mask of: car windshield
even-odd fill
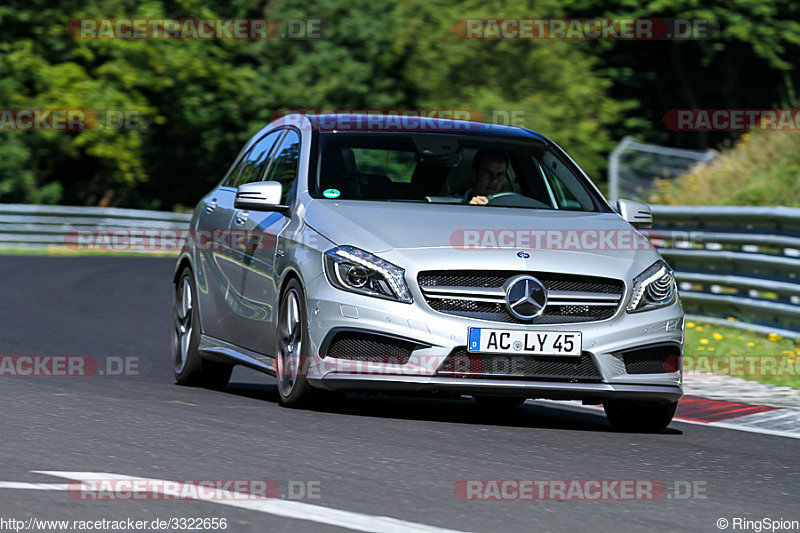
[[[348,200],[393,201],[466,205],[578,211],[598,211],[598,205],[584,178],[576,175],[544,142],[533,139],[520,140],[432,134],[403,135],[322,133],[315,197]]]

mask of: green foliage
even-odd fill
[[[614,145],[608,129],[632,103],[611,100],[607,95],[611,82],[596,73],[597,60],[585,52],[582,46],[570,41],[480,40],[459,38],[453,31],[453,22],[465,18],[485,18],[522,15],[533,18],[559,17],[565,14],[554,0],[534,4],[521,0],[498,3],[473,1],[456,3],[446,0],[436,0],[422,4],[414,2],[403,4],[399,19],[407,21],[395,47],[395,52],[408,58],[405,73],[408,86],[413,86],[420,107],[446,109],[477,109],[487,119],[520,116],[524,122],[519,124],[512,120],[512,124],[531,128],[552,138],[567,149],[591,176],[598,177],[607,153]]]
[[[654,203],[682,205],[780,205],[800,207],[800,136],[797,131],[761,131],[743,135],[736,145],[724,148],[716,159],[708,165],[699,167],[690,173],[675,180],[662,180],[650,200]]]
[[[667,133],[660,121],[667,109],[685,107],[770,107],[793,98],[799,42],[798,6],[781,0],[750,0],[701,6],[694,0],[635,2],[628,0],[599,1],[457,0],[346,0],[269,2],[202,0],[6,0],[0,8],[0,109],[91,109],[101,113],[120,109],[150,116],[147,129],[93,129],[82,131],[0,132],[0,201],[105,205],[184,210],[219,180],[246,139],[269,121],[274,112],[285,109],[412,109],[479,110],[487,120],[521,117],[523,125],[546,134],[567,149],[594,178],[602,177],[607,153],[624,133],[675,145],[703,147],[724,139],[721,135]],[[472,17],[577,17],[582,16],[704,18],[720,24],[720,37],[702,41],[617,42],[577,41],[492,41],[460,39],[452,30],[456,20]],[[76,18],[240,17],[325,20],[325,38],[316,40],[215,41],[79,40],[67,35],[66,24]]]

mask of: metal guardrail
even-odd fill
[[[114,230],[125,230],[127,238],[138,234],[143,238],[150,234],[163,230],[177,232],[188,229],[191,214],[115,208],[79,207],[19,204],[0,204],[0,249],[19,249],[78,248],[77,236],[79,232],[91,233],[96,236],[105,229],[111,234]],[[126,245],[118,246],[112,241],[103,249],[98,238],[94,248],[100,251],[112,251],[136,253],[158,253],[156,249]],[[83,251],[93,250],[87,245]]]
[[[706,163],[714,159],[716,152],[712,150],[700,151],[667,147],[636,141],[632,136],[626,136],[608,156],[609,200],[613,203],[622,198],[641,201],[649,195],[658,179],[670,179],[686,174],[694,165]]]
[[[655,227],[646,233],[675,271],[687,316],[791,336],[800,336],[800,208],[774,207],[676,206],[652,206]],[[16,204],[0,204],[0,248],[28,249],[79,248],[71,237],[82,231],[100,233],[104,230],[129,230],[131,234],[168,230],[176,232],[188,229],[190,214],[113,208],[48,206]],[[124,247],[118,251],[112,243],[104,251],[152,253],[159,250],[148,247]],[[176,253],[173,248],[162,253]],[[81,248],[91,252],[91,246]]]
[[[800,208],[775,207],[701,206],[653,206],[654,228],[647,233],[650,239],[675,271],[686,315],[708,321],[790,336],[800,336]]]

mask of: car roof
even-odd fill
[[[403,116],[398,113],[385,115],[373,114],[334,114],[304,115],[310,122],[314,130],[322,132],[344,131],[351,132],[388,132],[397,133],[404,132],[418,134],[428,133],[511,137],[549,141],[546,137],[532,130],[520,127],[451,119],[414,116]]]

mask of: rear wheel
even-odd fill
[[[281,405],[292,407],[306,405],[312,402],[315,391],[306,379],[310,357],[307,353],[309,346],[305,299],[302,288],[297,280],[291,280],[287,286],[281,298],[278,316],[278,323],[276,339],[276,376]]]
[[[473,396],[476,401],[483,407],[488,407],[505,409],[509,409],[517,407],[521,405],[525,402],[526,398],[514,397],[492,396]]]
[[[218,390],[224,389],[230,381],[233,365],[203,359],[199,352],[200,331],[199,316],[196,304],[196,293],[191,269],[186,266],[181,273],[176,284],[173,313],[173,320],[174,326],[172,348],[172,360],[173,372],[177,383],[181,385],[196,386],[201,386]]]
[[[677,402],[664,403],[643,401],[609,400],[603,403],[606,416],[613,427],[620,430],[639,432],[656,432],[665,428],[671,423],[677,407]]]

